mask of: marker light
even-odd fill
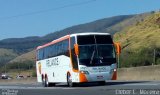
[[[88,71],[80,71],[80,73],[86,74],[90,74],[89,73]]]

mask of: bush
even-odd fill
[[[32,77],[37,77],[36,70],[33,70],[32,75]]]
[[[139,51],[128,51],[126,50],[121,53],[120,60],[120,67],[130,67],[145,66],[152,65],[154,57],[154,52],[153,54],[154,49],[144,48]],[[160,59],[156,59],[156,64],[160,64]]]
[[[159,58],[156,60],[156,64],[159,65],[160,65],[160,58]]]
[[[7,69],[17,69],[28,70],[33,68],[34,62],[30,61],[27,61],[23,62],[19,62],[8,64],[7,65]]]

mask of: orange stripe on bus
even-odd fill
[[[85,74],[81,73],[79,73],[79,76],[80,82],[88,82],[88,81]]]
[[[68,35],[63,37],[62,37],[58,39],[54,40],[53,41],[48,43],[41,46],[39,46],[38,45],[37,50],[43,48],[54,44],[59,42],[70,38],[70,35]]]
[[[112,78],[112,80],[117,80],[117,71],[114,71]]]

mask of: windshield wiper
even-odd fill
[[[95,50],[94,50],[91,57],[90,63],[91,65],[95,54]]]

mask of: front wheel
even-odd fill
[[[75,85],[76,84],[72,82],[72,78],[70,74],[67,74],[67,83],[69,87],[74,87]]]

